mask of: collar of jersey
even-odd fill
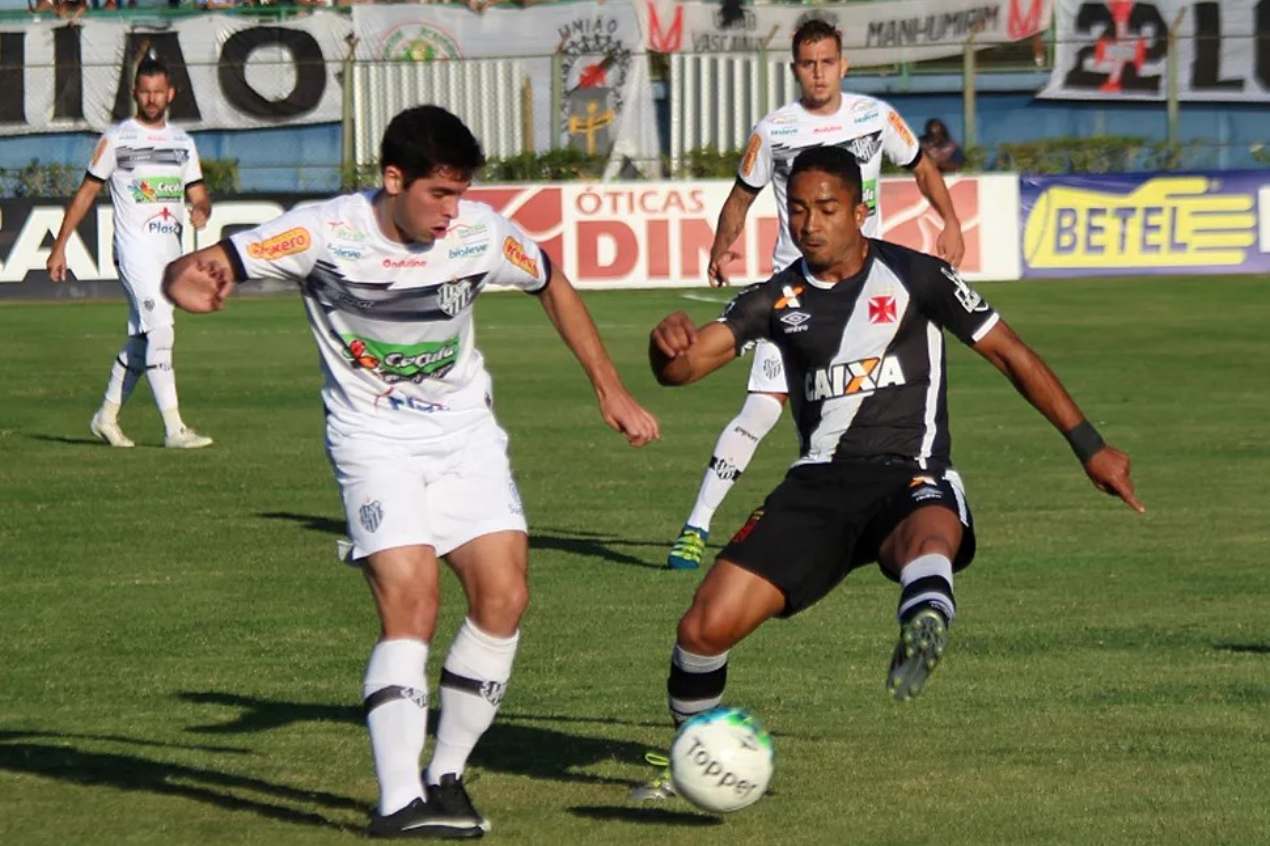
[[[411,256],[421,256],[429,254],[435,249],[436,240],[426,245],[417,243],[409,245],[391,240],[380,229],[378,219],[374,209],[373,202],[379,188],[358,192],[364,203],[358,212],[363,215],[365,225],[372,238],[376,240],[381,249],[392,252]]]
[[[861,268],[856,274],[835,282],[827,282],[817,278],[812,274],[805,258],[800,260],[800,270],[805,281],[813,287],[822,290],[829,290],[841,287],[849,287],[857,281],[861,281],[867,277],[873,263],[876,251],[870,243],[869,251]]]

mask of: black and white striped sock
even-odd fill
[[[722,698],[727,676],[727,652],[713,656],[704,656],[691,653],[676,644],[672,653],[670,673],[667,681],[668,705],[676,727],[692,717],[718,706]]]
[[[952,562],[945,556],[937,554],[928,554],[917,557],[903,567],[900,576],[902,588],[896,616],[902,625],[924,608],[931,607],[937,610],[949,624],[955,618],[955,604],[953,590]]]

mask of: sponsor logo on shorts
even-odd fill
[[[751,513],[745,524],[739,529],[731,539],[731,543],[741,543],[750,535],[764,514],[763,509],[760,508]]]
[[[354,369],[365,369],[373,372],[386,383],[393,384],[400,382],[420,383],[428,379],[444,377],[456,364],[459,356],[459,337],[455,336],[445,340],[412,344],[398,344],[350,335],[342,335],[345,356]]]
[[[513,514],[524,515],[523,504],[515,479],[509,476],[508,481],[510,500],[509,509]]]
[[[389,407],[392,411],[406,410],[428,414],[446,410],[446,405],[439,403],[435,403],[410,396],[400,397],[389,394],[386,399]]]
[[[804,388],[806,400],[811,402],[840,397],[871,393],[877,390],[907,383],[897,356],[891,355],[884,358],[873,357],[806,371]]]
[[[531,276],[538,277],[540,273],[538,263],[526,253],[521,242],[509,235],[505,240],[503,246],[503,252],[506,259],[511,263]]]
[[[364,503],[359,509],[358,513],[359,521],[366,531],[374,533],[382,523],[383,515],[383,509],[380,501],[376,500],[372,500]]]
[[[155,307],[155,303],[154,299],[148,298],[143,301],[143,306],[146,311],[153,311]]]
[[[255,259],[271,261],[308,250],[312,244],[312,236],[305,227],[294,227],[264,240],[251,243],[247,249],[248,255]]]

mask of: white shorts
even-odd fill
[[[491,415],[485,421],[442,438],[425,441],[394,440],[383,435],[343,431],[338,423],[328,419],[327,448],[344,503],[351,548],[341,550],[341,557],[351,563],[381,550],[408,545],[429,545],[441,556],[480,536],[501,531],[528,532],[523,509],[506,454],[507,437]]]
[[[169,260],[175,260],[179,255],[169,257],[163,253],[153,256],[119,256],[116,263],[120,280],[129,301],[128,335],[142,335],[153,329],[174,324],[174,306],[163,294],[161,284],[164,271]]]
[[[752,393],[772,393],[785,395],[789,393],[781,352],[776,345],[767,341],[761,340],[756,343],[753,353],[753,360],[747,390]]]

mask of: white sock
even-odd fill
[[[439,783],[441,776],[452,773],[461,777],[468,758],[479,739],[493,722],[511,672],[518,642],[519,632],[508,638],[496,637],[480,630],[470,619],[465,619],[450,649],[445,662],[439,690],[441,712],[438,724],[435,749],[427,771],[427,781],[431,786]]]
[[[428,644],[411,638],[380,641],[372,651],[367,667],[363,689],[366,718],[380,791],[379,814],[392,814],[423,794],[420,769],[420,759],[426,739],[427,689],[425,674]]]
[[[142,335],[128,337],[118,353],[110,373],[102,407],[103,416],[110,422],[115,422],[119,408],[127,401],[140,376],[145,370],[146,338]]]
[[[911,612],[919,605],[929,605],[941,612],[950,624],[955,615],[952,562],[945,556],[937,554],[928,554],[917,557],[904,566],[900,571],[901,595],[896,615],[902,624]]]
[[[760,442],[780,420],[783,404],[769,394],[749,393],[740,412],[724,429],[717,441],[687,524],[708,531],[714,514],[735,482],[748,466]]]
[[[173,435],[185,428],[178,409],[178,402],[172,358],[172,353],[174,342],[174,326],[165,326],[152,329],[148,332],[145,357],[147,377],[157,406],[162,416],[167,436]]]

